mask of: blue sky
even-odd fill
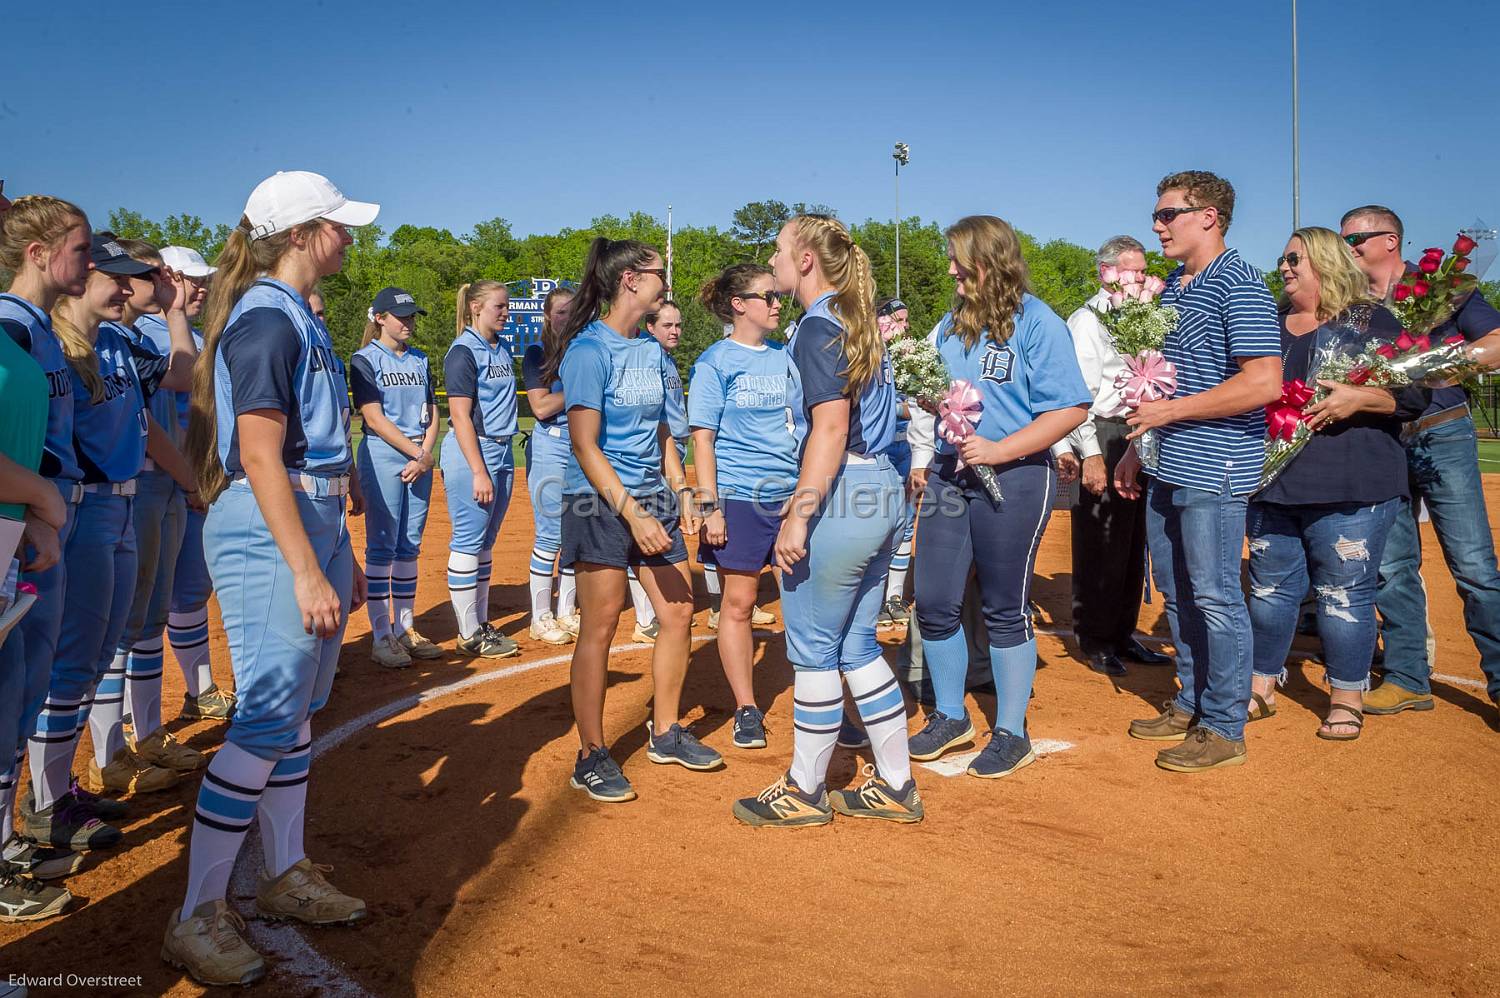
[[[274,169],[317,169],[354,197],[382,202],[385,229],[409,222],[467,231],[474,222],[501,215],[521,234],[584,225],[595,215],[643,210],[663,217],[670,201],[678,224],[727,225],[736,206],[765,198],[830,203],[849,221],[893,215],[892,143],[909,142],[913,159],[901,178],[902,213],[945,222],[972,212],[996,213],[1036,236],[1094,244],[1119,231],[1147,240],[1156,180],[1177,168],[1212,168],[1235,183],[1239,201],[1230,241],[1263,267],[1276,257],[1291,226],[1289,1],[1160,5],[1083,2],[746,5],[587,2],[554,9],[433,0],[421,3],[260,0],[249,4],[166,2],[146,6],[30,4],[2,15],[7,42],[0,51],[0,173],[11,196],[39,190],[77,200],[101,225],[110,208],[123,205],[157,218],[179,210],[233,223],[251,187]],[[1343,208],[1377,200],[1404,215],[1413,247],[1441,244],[1477,216],[1500,226],[1500,139],[1492,49],[1500,34],[1500,3],[1460,0],[1427,10],[1384,0],[1301,0],[1302,222],[1336,225]]]

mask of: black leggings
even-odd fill
[[[921,504],[914,577],[916,613],[921,636],[937,641],[951,636],[959,630],[963,598],[971,565],[977,573],[989,646],[1009,649],[1032,639],[1033,634],[1027,609],[1035,556],[1050,516],[1057,482],[1049,454],[1043,453],[996,468],[1003,501],[995,503],[971,469],[955,472],[953,456],[940,457]]]

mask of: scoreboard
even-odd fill
[[[547,295],[558,286],[573,287],[573,282],[547,278],[533,278],[506,283],[511,292],[509,316],[504,332],[510,339],[512,351],[518,358],[530,344],[540,344],[543,326],[543,306]]]

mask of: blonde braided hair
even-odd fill
[[[874,283],[868,256],[854,241],[846,226],[840,220],[824,215],[800,215],[793,219],[798,243],[814,253],[822,273],[835,288],[835,297],[831,309],[844,327],[843,344],[846,361],[846,395],[853,397],[863,390],[882,368],[885,356],[885,341],[879,330],[874,310]]]

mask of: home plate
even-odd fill
[[[970,763],[981,753],[974,751],[940,759],[932,762],[919,763],[922,767],[947,777],[964,775]],[[1033,750],[1038,757],[1043,757],[1048,755],[1065,751],[1075,747],[1071,742],[1053,739],[1037,739],[1032,742]]]

